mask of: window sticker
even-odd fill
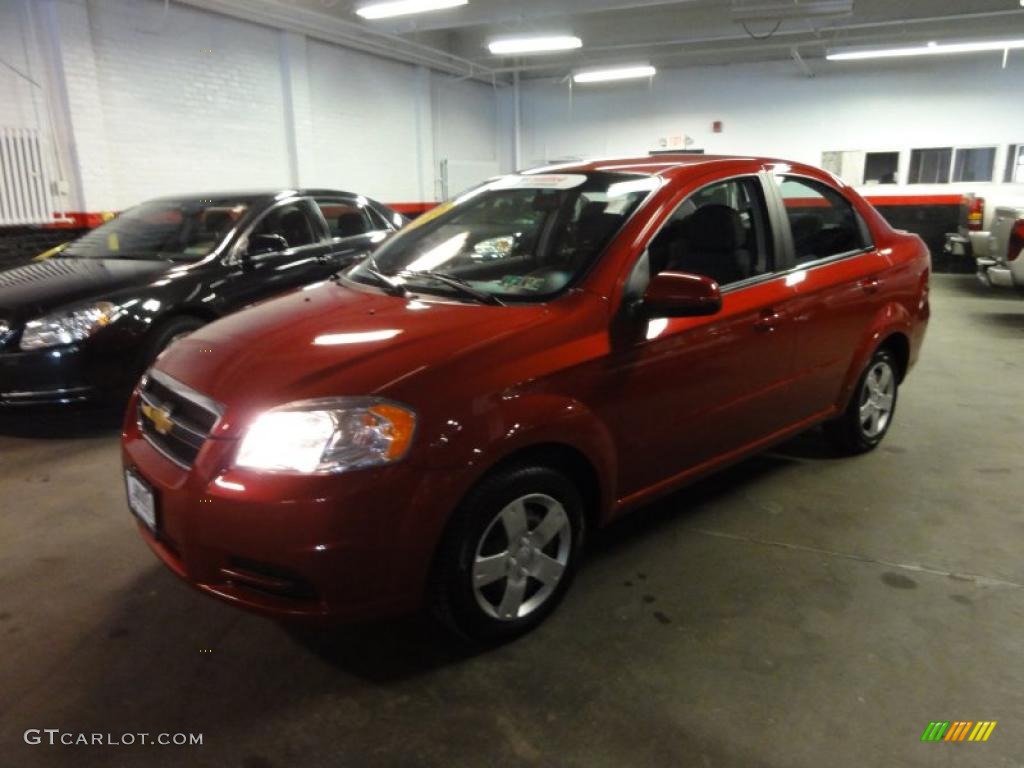
[[[546,189],[563,191],[573,189],[583,185],[587,180],[587,176],[580,174],[548,174],[544,175],[515,175],[507,176],[496,181],[489,187],[494,190],[523,189]]]
[[[514,289],[534,292],[539,291],[544,289],[547,283],[546,279],[542,277],[517,275],[507,275],[499,281],[499,285],[505,289]]]

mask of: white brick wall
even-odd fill
[[[102,117],[104,168],[108,181],[103,199],[106,207],[121,208],[145,198],[168,194],[287,185],[290,181],[278,46],[281,38],[274,30],[173,4],[165,16],[161,2],[147,0],[89,0],[89,20],[95,61],[97,106]],[[77,105],[74,112],[89,107]]]
[[[307,44],[310,83],[313,151],[308,183],[313,186],[339,187],[391,202],[421,200],[429,190],[421,190],[418,169],[419,131],[430,129],[418,114],[417,103],[422,97],[416,68],[316,41]]]
[[[24,77],[5,66],[0,66],[0,126],[16,128],[39,128],[40,112],[45,112],[45,104],[42,98],[43,92],[31,84],[26,77],[41,83],[44,79],[39,69],[39,60],[33,55],[34,47],[26,21],[24,0],[0,0],[0,54],[5,62],[19,71]]]
[[[163,0],[30,0],[36,4],[37,33],[46,38],[56,70],[45,93],[59,116],[74,194],[68,208],[87,211],[119,209],[159,195],[294,185],[345,188],[389,202],[411,202],[436,199],[439,160],[447,157],[459,171],[459,184],[506,169],[512,127],[509,119],[498,121],[498,96],[492,88],[471,82],[456,82],[424,70],[266,27],[171,2],[165,13]],[[21,0],[0,0],[0,49],[7,55],[25,36],[23,25],[10,23]],[[9,82],[0,71],[0,121],[25,118],[23,87]]]

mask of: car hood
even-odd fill
[[[490,306],[439,300],[434,297],[402,298],[384,295],[374,290],[327,282],[265,302],[208,325],[172,346],[157,362],[157,368],[189,387],[223,404],[227,410],[217,436],[230,438],[255,412],[297,401],[338,396],[388,395],[389,389],[416,376],[543,321],[550,311],[542,305]]]
[[[64,306],[92,299],[100,300],[118,291],[149,282],[172,270],[176,266],[166,261],[112,260],[68,258],[55,258],[33,263],[0,272],[0,314],[11,319],[24,321]]]

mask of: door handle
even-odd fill
[[[875,294],[880,290],[881,282],[879,278],[875,277],[872,277],[862,280],[859,284],[862,290],[867,294]]]
[[[758,320],[754,323],[754,329],[760,332],[769,333],[775,331],[782,319],[781,315],[773,309],[764,309],[761,312]]]

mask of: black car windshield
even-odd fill
[[[553,297],[571,284],[589,268],[639,205],[661,183],[657,177],[609,172],[520,175],[490,181],[414,221],[368,259],[348,272],[349,279],[380,287],[382,274],[410,290],[472,298],[472,294],[452,282],[501,301],[537,301]]]
[[[205,202],[193,201],[154,201],[129,209],[116,218],[81,237],[59,255],[85,258],[154,260],[197,261],[209,255],[231,231],[246,212],[248,205],[239,201],[226,200]]]

